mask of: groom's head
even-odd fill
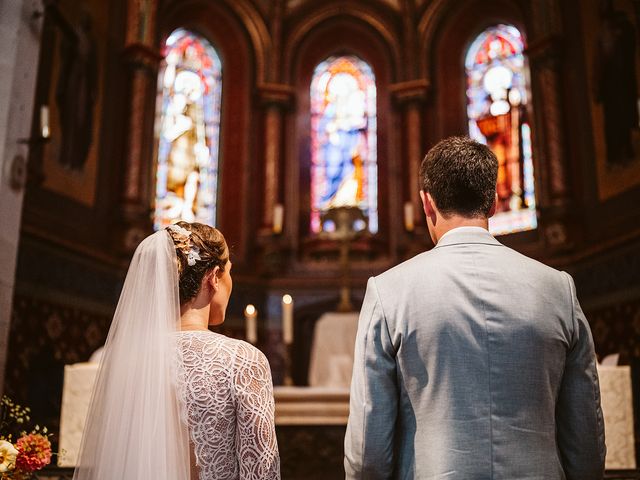
[[[467,137],[450,137],[440,141],[428,152],[422,162],[420,170],[421,189],[424,193],[429,193],[440,213],[444,216],[457,215],[470,218],[483,217],[488,217],[495,200],[496,185],[498,162],[496,157],[488,147]]]
[[[428,221],[431,213],[435,222],[436,214],[446,220],[454,216],[469,219],[485,219],[491,216],[495,208],[496,184],[498,168],[498,160],[489,147],[465,137],[449,137],[436,144],[427,154],[423,160],[420,169],[421,193]]]

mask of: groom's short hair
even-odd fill
[[[480,217],[488,215],[494,202],[498,169],[498,161],[494,153],[486,146],[467,137],[450,137],[440,141],[429,151],[421,163],[420,172],[421,189],[431,195],[439,211],[446,216],[455,214],[467,217]]]

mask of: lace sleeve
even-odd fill
[[[237,414],[236,437],[236,450],[240,473],[240,479],[245,480],[280,480],[279,456],[275,431],[273,389],[269,364],[264,354],[255,348],[245,343],[239,343],[234,368],[234,385]]]

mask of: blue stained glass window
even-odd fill
[[[216,205],[217,193],[221,90],[222,84],[220,59],[215,50],[207,40],[184,29],[177,29],[167,38],[162,51],[164,59],[159,77],[156,133],[159,139],[157,150],[157,166],[154,226],[156,230],[181,220],[191,222],[195,221],[214,226],[216,222]]]
[[[529,98],[527,84],[528,73],[524,51],[525,46],[523,37],[518,29],[509,25],[498,25],[487,29],[476,38],[469,49],[465,61],[467,84],[467,111],[469,122],[469,133],[472,138],[488,145],[497,156],[499,164],[497,188],[498,194],[497,213],[489,221],[490,231],[496,235],[536,229],[537,222],[531,139],[531,129],[526,119],[526,108]]]
[[[368,218],[368,230],[374,234],[378,229],[377,190],[376,86],[373,71],[367,63],[352,55],[327,58],[315,68],[310,88],[311,122],[311,231],[315,233],[330,229],[332,225],[322,225],[322,214],[333,207],[346,206],[358,206]]]

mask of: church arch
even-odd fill
[[[524,179],[523,166],[526,162],[527,187],[525,192],[524,181],[520,182],[521,192],[521,206],[529,205],[533,208],[521,212],[521,207],[512,210],[522,213],[522,221],[515,221],[516,212],[512,223],[505,221],[500,228],[494,227],[495,233],[501,234],[534,229],[538,223],[535,208],[535,197],[533,193],[533,170],[538,178],[537,157],[531,138],[534,125],[532,113],[536,99],[531,97],[531,84],[525,46],[526,30],[523,25],[522,14],[513,4],[506,2],[497,2],[490,5],[480,2],[473,2],[468,8],[452,10],[453,4],[441,3],[440,12],[447,11],[447,20],[432,18],[430,22],[421,22],[423,40],[432,35],[432,52],[425,57],[433,79],[434,91],[434,101],[429,112],[431,127],[429,132],[430,144],[450,135],[469,135],[481,140],[475,121],[469,122],[469,88],[475,84],[469,81],[471,72],[468,61],[470,50],[477,50],[478,46],[475,42],[488,32],[501,25],[506,26],[521,35],[520,56],[524,62],[521,72],[519,93],[529,100],[505,113],[505,118],[515,111],[519,112],[518,141],[514,141],[513,148],[521,150],[512,154],[515,164],[520,164],[519,177],[514,174],[513,179]],[[510,211],[507,196],[503,195],[504,211]],[[483,75],[478,70],[474,75]]]
[[[310,90],[314,71],[319,64],[329,58],[343,56],[357,57],[370,66],[376,81],[377,147],[378,187],[379,197],[390,198],[386,194],[393,188],[397,188],[388,173],[397,160],[395,156],[398,149],[391,148],[389,135],[393,114],[389,86],[398,76],[395,59],[382,37],[370,25],[350,16],[344,16],[319,24],[303,38],[294,53],[291,75],[295,97],[295,111],[289,113],[287,120],[287,130],[296,132],[286,140],[286,187],[285,203],[297,206],[298,211],[292,220],[296,226],[296,236],[305,246],[313,235],[311,231],[311,117]],[[381,202],[378,213],[379,223],[377,237],[388,239],[388,212],[393,211],[388,202]]]
[[[215,24],[217,16],[222,15],[223,19],[237,23],[250,40],[253,57],[252,62],[255,66],[257,84],[263,83],[266,78],[266,72],[267,56],[272,46],[269,30],[262,17],[251,2],[246,0],[233,0],[218,2],[208,2],[201,0],[183,0],[171,2],[160,11],[160,26],[175,23],[171,19],[188,19],[189,22],[193,21],[204,24]],[[236,18],[227,18],[232,16]],[[166,35],[166,26],[164,34]]]
[[[283,59],[284,71],[284,78],[288,80],[294,73],[297,51],[308,35],[321,25],[343,18],[349,19],[354,23],[362,23],[383,40],[384,47],[389,53],[393,63],[394,70],[399,74],[402,68],[401,63],[401,45],[393,28],[373,10],[350,4],[326,4],[311,15],[305,16],[299,23],[294,23],[284,43]]]

